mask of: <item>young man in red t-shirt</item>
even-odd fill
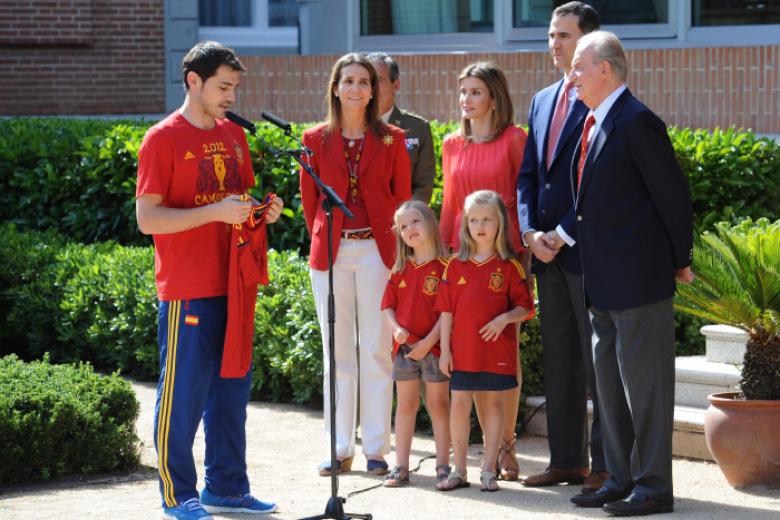
[[[223,118],[235,99],[235,92],[244,69],[234,52],[213,41],[194,46],[182,60],[183,78],[187,93],[183,106],[148,131],[139,152],[136,210],[140,231],[153,235],[155,246],[155,271],[159,305],[158,335],[161,372],[156,399],[155,438],[164,514],[181,520],[210,518],[209,512],[271,513],[277,506],[251,497],[245,463],[245,420],[251,382],[251,370],[242,378],[221,378],[219,374],[225,337],[230,226],[247,221],[252,205],[240,196],[255,183],[250,154],[243,130]],[[206,439],[205,486],[199,497],[196,487],[197,478],[192,451],[194,436],[202,417]],[[265,222],[274,223],[281,213],[283,202],[277,198],[270,205]]]

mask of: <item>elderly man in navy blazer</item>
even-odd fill
[[[595,9],[581,2],[570,2],[557,8],[553,13],[549,30],[549,48],[555,65],[564,77],[537,93],[531,103],[528,119],[529,128],[524,158],[518,178],[518,213],[524,241],[534,255],[533,270],[536,276],[539,297],[550,463],[544,472],[526,477],[522,482],[525,486],[549,486],[561,483],[578,484],[584,481],[583,492],[599,490],[607,476],[602,447],[591,345],[591,330],[583,295],[581,268],[578,246],[567,234],[575,235],[570,170],[588,108],[575,98],[575,91],[568,75],[577,41],[585,34],[598,29],[599,21]],[[590,443],[590,458],[588,448],[587,399],[588,391],[594,401]],[[555,237],[567,235],[568,241],[561,249],[556,247]]]
[[[596,31],[581,38],[575,51],[572,71],[578,98],[590,109],[572,165],[572,192],[575,198],[576,237],[582,262],[585,293],[594,333],[594,362],[606,462],[610,477],[596,493],[575,495],[571,501],[582,507],[603,507],[606,512],[619,516],[634,516],[673,511],[672,464],[672,443],[675,375],[673,297],[676,281],[692,282],[692,209],[689,189],[678,164],[664,122],[633,96],[626,87],[627,63],[621,43],[613,33]]]

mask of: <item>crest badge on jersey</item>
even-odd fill
[[[423,285],[422,292],[427,295],[432,296],[436,294],[438,290],[439,280],[436,276],[426,276],[425,280]]]
[[[503,288],[504,284],[504,275],[499,272],[495,272],[490,274],[489,287],[492,291],[496,292],[500,292]]]

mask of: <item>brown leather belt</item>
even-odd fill
[[[352,240],[364,240],[373,238],[373,233],[371,229],[362,229],[360,230],[343,230],[341,234],[343,239]]]

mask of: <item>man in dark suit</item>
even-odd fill
[[[406,135],[406,146],[412,165],[412,186],[413,198],[429,204],[431,198],[436,170],[436,166],[432,135],[429,122],[416,114],[398,108],[395,104],[395,94],[400,88],[400,74],[397,62],[389,55],[379,52],[375,52],[368,55],[379,76],[379,112],[384,122],[398,127],[404,130]]]
[[[527,486],[547,486],[562,483],[584,483],[583,492],[595,491],[601,487],[606,476],[601,439],[591,346],[591,330],[583,295],[581,269],[578,247],[573,240],[558,249],[555,238],[560,235],[575,234],[570,176],[571,163],[588,109],[582,102],[576,100],[568,75],[577,41],[585,34],[599,28],[597,13],[583,2],[569,2],[553,11],[549,32],[549,47],[555,66],[564,74],[562,79],[537,93],[531,103],[528,120],[528,139],[518,181],[518,213],[524,241],[534,254],[533,270],[538,284],[550,458],[549,466],[543,473],[526,477],[522,483]],[[593,416],[589,458],[588,448],[587,397],[588,391],[593,399]]]
[[[594,362],[606,462],[610,476],[601,489],[591,494],[576,495],[571,501],[581,507],[603,507],[606,512],[623,517],[673,511],[672,464],[672,443],[675,375],[673,297],[676,281],[692,282],[692,209],[689,189],[678,164],[664,123],[626,89],[627,63],[621,43],[612,33],[597,31],[581,38],[575,51],[572,71],[578,98],[590,109],[572,165],[572,190],[575,195],[576,237],[582,262],[585,294],[594,333]]]

